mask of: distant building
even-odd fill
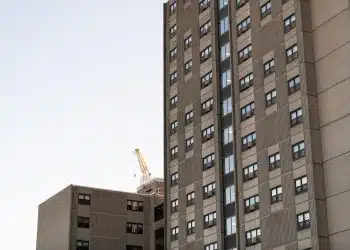
[[[87,187],[71,185],[67,187],[46,201],[39,205],[37,239],[37,250],[155,250],[164,250],[164,225],[163,204],[164,184],[162,179],[153,179],[150,184],[139,188],[137,193],[131,193]]]

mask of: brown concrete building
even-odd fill
[[[138,193],[130,193],[86,187],[71,185],[44,202],[39,207],[37,241],[37,250],[164,250],[164,220],[163,218],[164,184],[162,179],[154,179],[147,189],[140,189]]]
[[[164,7],[164,161],[166,204],[166,245],[168,250],[230,250],[234,249],[301,250],[350,250],[350,242],[350,131],[350,28],[349,0],[176,0],[170,0]]]

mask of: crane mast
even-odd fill
[[[151,175],[149,171],[146,163],[142,154],[138,148],[137,147],[134,151],[137,157],[140,167],[142,175],[141,180],[141,185],[142,185],[146,184],[150,182],[150,175]]]

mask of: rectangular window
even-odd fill
[[[253,132],[242,138],[242,152],[251,148],[255,146],[256,144],[256,132]]]
[[[90,205],[91,203],[91,195],[89,194],[79,193],[78,196],[78,204],[83,205]]]
[[[143,203],[142,201],[128,200],[127,201],[127,210],[133,211],[137,211],[142,212],[143,210]]]
[[[231,71],[229,70],[226,71],[221,74],[221,88],[223,89],[229,86],[230,84],[231,86]]]
[[[80,228],[90,228],[90,218],[86,217],[77,217],[77,227]]]
[[[190,111],[185,114],[185,125],[187,125],[193,122],[193,117],[194,115],[193,110]]]
[[[249,31],[250,26],[250,22],[251,22],[250,16],[249,16],[237,25],[237,36],[239,36],[246,32],[248,29]]]
[[[208,228],[212,227],[216,225],[216,212],[212,212],[214,213],[210,213],[204,216],[204,227],[205,229]]]
[[[178,211],[178,199],[171,201],[171,213],[179,212]]]
[[[169,58],[170,62],[176,59],[177,55],[177,48],[176,47],[170,51],[170,53]]]
[[[271,6],[271,1],[268,1],[267,3],[261,6],[261,19],[262,19],[269,15],[270,13],[271,15],[271,10],[272,4]]]
[[[203,103],[202,102],[201,107],[202,115],[203,115],[210,112],[211,110],[212,112],[213,106],[213,98],[211,98],[209,99]]]
[[[188,60],[190,61],[185,62],[184,67],[184,69],[185,75],[192,71],[192,60]]]
[[[226,236],[231,235],[236,233],[236,218],[237,217],[233,216],[226,219],[226,226],[225,230],[226,232]]]
[[[228,1],[230,0],[219,0],[219,9],[221,9],[228,5]]]
[[[177,76],[178,78],[177,71],[176,71],[170,74],[170,85],[172,85],[177,82]]]
[[[209,72],[205,74],[205,75],[201,77],[201,87],[202,89],[206,87],[212,83],[212,71]]]
[[[171,241],[173,241],[178,240],[179,230],[179,228],[177,227],[175,227],[171,229]]]
[[[295,28],[296,24],[296,19],[295,14],[293,14],[291,15],[285,19],[284,20],[284,32],[287,33],[294,28]]]
[[[173,96],[170,100],[170,110],[174,109],[177,105],[178,97],[176,94],[175,96]]]
[[[204,250],[218,250],[218,245],[215,241],[215,243],[210,243],[212,244],[205,245]]]
[[[229,43],[227,43],[221,47],[220,50],[220,60],[223,61],[230,57],[230,47]]]
[[[169,30],[170,36],[170,38],[174,37],[177,33],[177,25],[176,24],[174,25],[171,27],[170,28],[170,32]]]
[[[276,186],[278,187],[271,188],[271,204],[272,204],[282,201],[282,186]]]
[[[259,195],[255,195],[255,196],[250,197],[244,200],[245,208],[245,213],[250,213],[255,211],[259,209]]]
[[[202,141],[203,143],[213,138],[214,136],[214,127],[213,125],[207,128],[202,131]]]
[[[171,160],[173,160],[177,158],[178,154],[178,146],[174,146],[176,147],[171,148],[171,153],[170,151],[171,156]]]
[[[293,150],[293,159],[294,161],[299,159],[305,156],[305,148],[304,141],[302,141],[297,143],[292,146]]]
[[[136,234],[143,234],[143,224],[138,223],[134,223],[128,222],[126,227],[126,231],[127,233]]]
[[[196,193],[193,192],[189,193],[185,196],[187,196],[187,204],[186,202],[187,206],[195,205],[194,204],[195,198],[195,194]]]
[[[195,220],[191,220],[193,221],[187,222],[187,235],[190,235],[195,233]]]
[[[89,241],[77,240],[76,243],[76,250],[89,250]]]
[[[223,17],[220,21],[220,35],[224,34],[224,33],[228,32],[229,28],[229,21],[228,16]]]
[[[229,155],[229,156],[224,158],[223,162],[224,166],[224,173],[227,174],[233,172],[233,171],[235,167],[234,161],[234,157],[233,155]]]
[[[208,8],[210,7],[210,0],[201,0],[203,1],[199,2],[199,11],[200,13],[204,11]]]
[[[211,20],[210,20],[204,24],[200,27],[200,35],[201,39],[203,37],[210,32],[211,28]]]
[[[308,188],[308,185],[307,176],[302,176],[302,177],[295,179],[295,194],[298,195],[302,193],[307,192]]]
[[[236,0],[236,8],[237,10],[244,6],[245,4],[249,2],[249,0]]]
[[[238,63],[240,64],[249,59],[252,55],[252,47],[253,46],[249,45],[248,46],[244,48],[238,52]]]
[[[203,158],[203,169],[205,170],[210,168],[214,166],[215,164],[215,154],[213,153],[211,154],[210,154]]]
[[[274,73],[275,71],[275,62],[273,58],[272,60],[270,60],[265,63],[264,64],[264,77],[266,77]]]
[[[178,184],[178,179],[179,177],[177,172],[171,175],[171,181],[170,185],[173,186],[179,185]]]
[[[211,45],[207,47],[200,52],[200,62],[202,63],[211,57],[212,51],[212,47]]]
[[[280,153],[276,153],[274,154],[269,156],[269,170],[271,171],[280,167]]]
[[[290,113],[290,122],[292,128],[294,126],[300,124],[304,121],[303,120],[302,108],[299,108],[291,112]]]
[[[171,135],[177,132],[178,124],[178,123],[179,122],[175,121],[171,123],[170,126],[170,135]]]
[[[239,80],[240,86],[240,91],[243,91],[247,89],[251,86],[253,85],[253,73],[250,73],[248,74]]]
[[[300,77],[299,75],[289,80],[288,81],[288,89],[289,95],[290,95],[300,90]]]
[[[257,228],[246,232],[246,246],[250,246],[258,244],[261,242],[261,232],[260,228]]]
[[[273,90],[265,94],[265,96],[266,108],[267,108],[275,104],[276,104],[277,100],[277,96],[276,89]]]
[[[222,116],[225,116],[231,113],[232,113],[232,98],[230,97],[226,98],[228,99],[223,100],[222,107]]]
[[[304,212],[297,215],[297,225],[298,231],[303,230],[309,228],[310,228],[310,216],[309,211],[305,212]]]
[[[231,203],[235,202],[235,187],[233,184],[232,186],[226,187],[225,190],[225,205],[227,205]]]
[[[297,44],[294,44],[294,45],[287,49],[286,52],[286,58],[287,64],[298,58],[298,51]]]
[[[155,222],[160,220],[164,218],[164,204],[161,204],[155,207],[154,208],[154,220]]]
[[[233,141],[233,136],[232,125],[229,126],[225,128],[224,127],[223,134],[223,143],[224,145],[229,143]]]
[[[204,193],[203,198],[206,199],[207,199],[215,195],[216,191],[216,186],[214,181],[213,183],[211,183],[203,187],[203,195]]]
[[[255,107],[254,102],[252,102],[248,104],[242,108],[241,109],[241,121],[243,121],[253,116],[254,116],[255,112]]]
[[[192,36],[190,35],[184,39],[184,50],[186,50],[191,47],[192,43]]]
[[[257,177],[258,167],[257,163],[254,163],[248,166],[243,169],[243,178],[244,182],[251,180]]]
[[[176,0],[174,3],[170,5],[169,11],[169,15],[171,15],[175,13],[176,11]]]
[[[143,247],[141,246],[127,245],[126,248],[126,250],[143,250]]]
[[[185,140],[185,151],[187,152],[192,150],[194,145],[194,139],[195,138],[191,137]]]

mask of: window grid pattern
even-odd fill
[[[216,212],[211,212],[213,213],[210,213],[204,216],[204,228],[208,228],[212,227],[216,225]]]
[[[256,132],[253,132],[242,138],[242,151],[248,150],[249,149],[255,146],[256,144]]]
[[[212,83],[212,71],[209,72],[205,74],[205,75],[201,77],[201,87],[202,89],[208,86]]]
[[[201,38],[208,34],[211,30],[211,20],[210,20],[204,24],[200,27],[200,36]]]
[[[252,55],[252,47],[253,46],[249,45],[248,46],[244,48],[240,51],[238,53],[238,63],[240,64],[249,59]]]
[[[211,183],[203,187],[203,194],[204,192],[203,198],[206,199],[207,199],[215,195],[216,193],[216,185],[214,181],[213,183]]]
[[[253,116],[254,116],[255,112],[255,106],[254,102],[252,102],[248,104],[242,108],[241,109],[241,121],[243,121]]]
[[[210,168],[214,166],[215,164],[215,154],[213,153],[203,158],[203,169],[205,170]]]
[[[237,35],[239,36],[241,35],[250,29],[250,26],[251,20],[250,16],[249,16],[237,25]]]
[[[244,200],[245,208],[245,213],[250,213],[255,211],[259,209],[259,195],[255,195],[255,196],[250,197]]]
[[[244,182],[251,180],[257,177],[258,169],[258,164],[256,163],[254,163],[248,166],[243,169],[243,178]]]
[[[240,86],[240,90],[241,92],[247,89],[251,86],[253,85],[253,73],[250,73],[248,74],[239,80]]]
[[[246,232],[246,246],[250,246],[258,244],[261,242],[261,232],[260,228],[257,228]]]

